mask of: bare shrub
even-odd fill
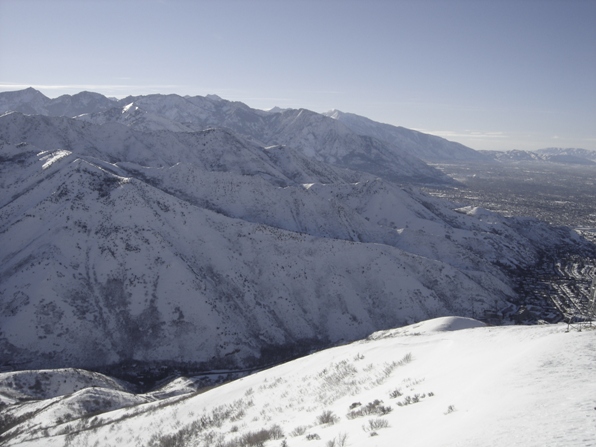
[[[378,418],[376,419],[370,419],[369,422],[369,427],[374,430],[385,428],[389,427],[389,423],[386,419]]]
[[[308,427],[306,426],[300,426],[296,427],[290,434],[292,437],[303,436],[306,431]]]
[[[347,441],[348,435],[345,433],[340,433],[339,435],[331,440],[327,441],[326,446],[327,447],[346,447],[347,445]]]
[[[242,415],[245,409],[255,404],[250,400],[248,401],[238,400],[229,405],[222,405],[214,408],[210,414],[205,413],[191,423],[179,429],[176,433],[166,434],[159,433],[152,436],[146,447],[181,447],[189,445],[198,438],[202,437],[211,444],[215,444],[216,433],[211,429],[216,428],[221,428],[224,423],[235,420],[234,416]],[[243,438],[229,445],[231,446],[242,445]],[[260,444],[245,444],[258,446]],[[273,432],[277,432],[274,426]],[[268,439],[280,439],[271,437]]]
[[[315,440],[319,440],[321,439],[319,435],[315,433],[310,434],[306,435],[306,439],[310,441]]]
[[[331,411],[327,410],[318,416],[317,417],[316,421],[317,419],[318,424],[322,425],[326,424],[331,425],[335,424],[340,419]]]
[[[273,439],[274,440],[282,439],[284,436],[283,431],[280,426],[275,425],[268,429],[263,429],[246,433],[240,437],[226,443],[222,443],[216,444],[222,447],[263,447],[266,442]]]
[[[406,364],[411,362],[413,359],[411,352],[409,353],[408,353],[398,362],[397,363],[398,366],[402,366]]]
[[[354,409],[347,414],[348,419],[353,419],[357,417],[361,417],[374,414],[381,415],[389,414],[392,410],[392,408],[387,406],[383,406],[382,401],[378,400],[371,402],[364,406],[359,407],[358,409]]]
[[[273,437],[271,430],[266,429],[262,429],[257,431],[247,433],[242,436],[242,445],[249,447],[258,447],[263,446],[265,442],[271,439],[277,439]]]
[[[389,422],[385,419],[379,418],[375,418],[377,419],[369,419],[368,424],[363,425],[362,429],[366,432],[371,432],[371,436],[372,436],[372,432],[377,432],[375,431],[383,428],[387,428],[390,426]]]
[[[456,410],[454,405],[449,405],[446,412],[445,413],[446,415],[452,413]]]
[[[403,394],[400,389],[395,389],[389,393],[390,398],[394,398],[401,397]]]
[[[405,406],[409,405],[413,403],[412,400],[411,396],[407,395],[409,396],[405,396],[405,398],[401,401],[396,404],[399,406]]]

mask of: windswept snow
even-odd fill
[[[378,339],[401,336],[408,335],[418,335],[436,332],[445,332],[476,328],[481,327],[486,327],[486,324],[473,318],[448,316],[427,320],[400,328],[376,332],[370,335],[368,339],[374,340]]]
[[[71,447],[92,445],[145,446],[175,445],[196,446],[238,446],[259,432],[264,447],[329,445],[393,447],[397,445],[458,447],[495,446],[525,447],[596,446],[596,399],[594,331],[566,332],[566,326],[485,327],[471,319],[449,317],[424,322],[405,328],[391,337],[373,338],[320,352],[241,379],[200,394],[193,394],[106,412],[92,419],[82,419],[56,425],[53,418],[35,417],[35,426],[25,422],[5,434],[6,446],[61,446],[67,441]]]

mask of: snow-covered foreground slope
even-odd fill
[[[32,402],[7,410],[11,415],[30,413],[15,427],[4,434],[5,445],[34,446],[279,446],[368,446],[393,447],[397,445],[426,446],[594,446],[596,442],[596,384],[594,380],[596,353],[593,330],[565,332],[565,325],[541,326],[485,327],[476,320],[446,317],[372,335],[363,341],[319,352],[199,394],[193,393],[107,412],[91,417],[58,423],[49,401]]]

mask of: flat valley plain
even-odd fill
[[[434,166],[462,184],[452,188],[426,188],[426,191],[435,196],[441,196],[463,204],[479,206],[499,213],[505,216],[523,216],[534,217],[553,224],[596,231],[596,165],[575,165],[533,161],[527,162],[436,164]]]
[[[422,188],[431,195],[446,198],[461,206],[470,205],[482,207],[505,216],[522,216],[533,217],[557,225],[569,226],[596,245],[596,165],[576,165],[534,161],[520,162],[510,162],[439,164],[433,165],[459,182],[459,186],[444,188],[430,187]],[[569,254],[559,253],[559,262],[553,262],[548,256],[537,270],[511,272],[519,277],[519,292],[522,300],[532,311],[530,320],[555,322],[567,319],[575,320],[586,314],[591,281],[596,274],[596,259]]]

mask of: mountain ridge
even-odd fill
[[[154,369],[173,371],[181,365],[198,371],[227,366],[240,368],[273,362],[309,349],[353,340],[367,333],[447,314],[478,316],[491,309],[505,317],[518,309],[520,274],[564,252],[589,256],[595,248],[568,228],[551,227],[536,220],[503,217],[478,208],[468,208],[424,195],[412,185],[443,181],[436,170],[406,153],[398,153],[375,137],[358,135],[337,120],[304,109],[264,112],[216,98],[183,98],[173,94],[110,100],[109,114],[119,119],[130,114],[131,122],[76,118],[8,112],[0,115],[0,187],[0,244],[3,248],[0,275],[3,369],[63,367]],[[227,126],[188,131],[162,127],[174,123],[186,128],[207,125],[210,119]],[[144,128],[134,120],[154,113],[156,129]],[[97,97],[91,94],[78,97],[93,103]],[[33,90],[22,94],[40,98]],[[258,138],[279,144],[265,145]]]
[[[3,200],[0,204],[0,244],[4,250],[0,275],[3,317],[0,344],[5,354],[2,369],[74,366],[99,369],[121,365],[186,365],[199,370],[257,365],[302,349],[352,340],[374,331],[453,312],[467,316],[517,299],[508,269],[526,269],[538,262],[543,252],[571,246],[589,250],[589,245],[569,230],[550,228],[538,222],[507,219],[483,210],[454,210],[451,205],[366,173],[342,170],[287,147],[263,147],[221,128],[198,132],[140,131],[115,123],[99,125],[63,117],[27,116],[15,112],[0,116]]]
[[[374,170],[376,175],[389,175],[392,180],[411,181],[419,177],[423,181],[452,183],[448,177],[419,161],[430,152],[422,147],[431,141],[435,154],[442,152],[441,160],[459,156],[462,151],[475,158],[482,157],[477,152],[457,143],[452,143],[440,138],[388,125],[376,124],[407,133],[408,137],[384,139],[388,133],[362,133],[348,126],[344,126],[343,120],[329,118],[326,114],[320,114],[303,109],[274,109],[267,111],[253,109],[240,102],[229,101],[209,95],[205,97],[197,96],[162,95],[128,96],[115,103],[105,97],[86,113],[80,113],[81,108],[69,109],[52,105],[60,100],[61,104],[69,104],[68,95],[52,100],[44,96],[43,107],[26,104],[27,100],[13,101],[15,106],[11,108],[9,98],[17,97],[19,92],[9,92],[8,96],[0,92],[0,113],[11,110],[37,114],[62,115],[99,123],[110,121],[119,121],[144,130],[155,130],[164,129],[182,131],[194,131],[212,127],[225,127],[264,146],[277,145],[290,145],[310,156],[348,167],[361,169],[365,165]],[[342,160],[323,154],[329,150],[329,143],[338,148],[355,148],[343,154]],[[132,102],[138,110],[136,119],[113,110],[115,106],[123,111]],[[396,177],[391,171],[399,172],[401,164],[409,167],[414,174]],[[376,148],[365,160],[358,160],[362,155],[362,148],[372,144]],[[307,134],[303,134],[306,124],[312,127]],[[363,137],[370,139],[362,141],[357,141]],[[336,125],[342,120],[341,126]]]

